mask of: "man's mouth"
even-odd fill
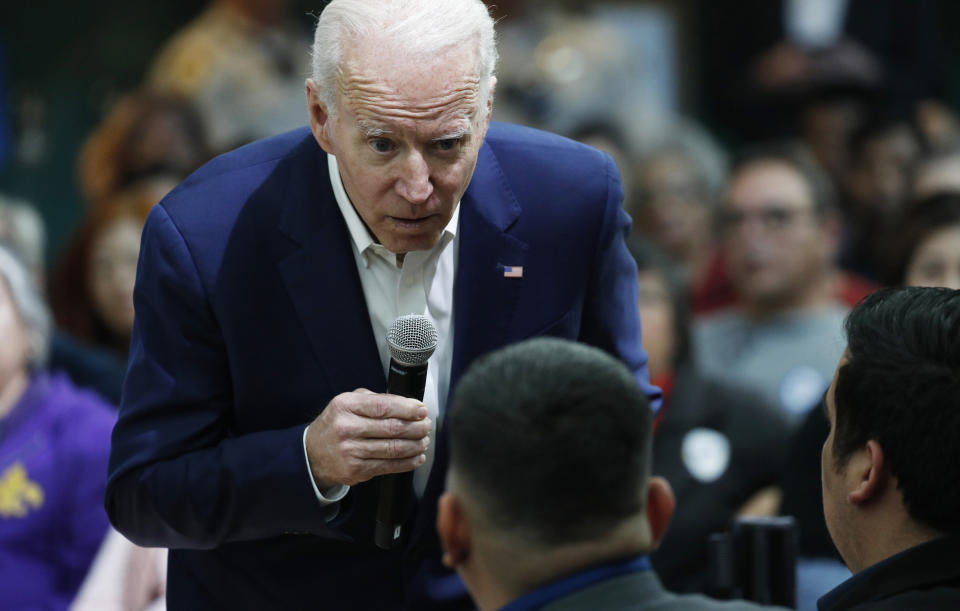
[[[387,217],[391,222],[401,227],[411,229],[416,229],[421,228],[427,224],[433,217],[433,215],[425,216],[426,217],[414,218],[397,217],[391,216]]]

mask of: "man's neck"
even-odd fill
[[[871,567],[897,554],[917,546],[942,537],[943,533],[916,523],[908,517],[904,517],[898,526],[891,528],[889,524],[883,525],[877,525],[861,533],[861,539],[865,544],[861,546],[856,558],[850,559],[848,566],[853,573],[858,573]],[[874,536],[877,531],[887,533],[882,537]]]
[[[647,553],[651,548],[649,531],[644,518],[626,523],[602,539],[561,546],[532,549],[521,548],[509,539],[494,540],[490,538],[474,550],[467,565],[459,568],[479,608],[484,611],[498,609],[532,591],[563,578],[597,566]]]
[[[756,321],[762,321],[778,316],[798,312],[809,311],[828,306],[836,302],[836,292],[837,284],[840,280],[839,272],[831,271],[810,282],[800,292],[777,299],[750,301],[742,300],[740,304],[741,311],[749,318]]]

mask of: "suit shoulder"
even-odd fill
[[[169,193],[161,203],[175,223],[190,222],[191,218],[199,215],[209,220],[213,216],[230,216],[230,211],[245,203],[256,192],[261,189],[283,160],[299,154],[315,154],[319,149],[308,128],[302,128],[276,136],[254,142],[218,156],[203,165]]]
[[[290,201],[301,201],[309,185],[326,179],[326,156],[314,140],[308,129],[301,129],[250,144],[220,156],[204,165],[166,196],[148,218],[144,234],[144,244],[171,245],[181,240],[207,283],[214,282],[228,243],[245,244],[256,250],[273,235],[270,228],[276,228]]]
[[[510,156],[514,155],[525,156],[528,163],[546,163],[562,166],[574,162],[594,170],[597,166],[606,164],[610,158],[604,153],[590,146],[563,136],[529,127],[506,123],[492,122],[486,137],[486,142],[496,154]]]
[[[282,134],[250,143],[220,155],[207,162],[187,178],[173,193],[182,188],[195,186],[203,182],[220,178],[227,181],[234,179],[232,174],[248,172],[257,166],[278,161],[310,145],[317,146],[308,127],[303,127]]]
[[[618,171],[611,157],[605,153],[574,140],[532,128],[493,122],[486,138],[487,157],[493,161],[482,164],[483,171],[496,173],[523,204],[524,209],[532,211],[541,209],[557,222],[564,213],[577,224],[583,222],[583,216],[606,215],[604,203],[620,207],[621,191]],[[560,201],[565,203],[561,208],[555,204]]]

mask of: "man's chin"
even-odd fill
[[[440,234],[428,234],[430,235],[412,236],[393,236],[383,243],[384,247],[391,252],[400,255],[415,251],[422,251],[431,249],[439,242]]]

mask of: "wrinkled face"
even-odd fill
[[[954,289],[960,289],[960,224],[941,229],[929,235],[916,249],[909,263],[905,277],[905,284],[913,286],[921,286],[944,287]]]
[[[676,155],[661,155],[649,160],[642,165],[639,171],[639,183],[636,221],[639,229],[673,256],[683,260],[693,246],[709,242],[711,229],[709,204],[702,187],[699,183],[694,169],[688,161]]]
[[[639,271],[638,276],[639,291],[638,296],[640,317],[643,325],[642,344],[648,356],[648,368],[652,379],[672,371],[676,347],[674,312],[668,288],[663,278],[656,271]]]
[[[89,285],[88,290],[98,315],[111,331],[121,337],[128,337],[132,331],[134,316],[133,295],[142,226],[132,219],[123,217],[108,225],[96,238],[92,246],[89,274]]]
[[[2,391],[13,378],[24,371],[28,363],[29,345],[26,330],[12,298],[7,282],[0,276],[0,339],[0,391]]]
[[[821,473],[823,505],[825,521],[832,540],[843,558],[849,564],[850,547],[848,542],[850,531],[849,524],[850,518],[847,512],[846,491],[844,484],[846,471],[844,467],[837,465],[833,453],[834,431],[836,424],[836,415],[835,394],[837,378],[836,372],[833,380],[825,396],[825,407],[830,427],[830,432],[822,447],[821,458]],[[847,361],[844,355],[838,366],[838,370]]]
[[[490,107],[480,107],[480,85],[473,48],[457,47],[432,58],[410,58],[389,45],[366,44],[361,48],[348,44],[338,84],[336,117],[331,119],[308,86],[308,99],[311,109],[311,126],[321,148],[336,156],[343,184],[352,204],[376,240],[396,254],[429,249],[435,245],[469,183],[487,127]]]
[[[827,230],[824,221],[817,215],[809,188],[801,175],[791,167],[778,161],[759,161],[741,168],[731,179],[721,213],[721,223],[729,273],[739,295],[745,303],[763,307],[786,305],[814,282],[827,266],[832,255],[833,238]]]

